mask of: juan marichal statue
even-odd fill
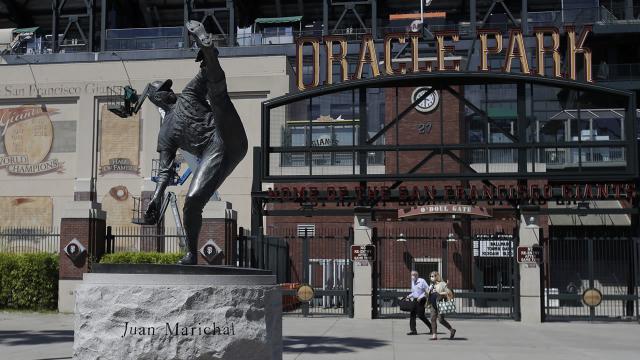
[[[200,71],[186,86],[179,96],[171,90],[172,80],[156,81],[148,85],[142,95],[166,112],[158,137],[157,150],[160,154],[160,167],[155,192],[144,216],[144,224],[157,224],[165,189],[174,174],[174,159],[179,148],[200,158],[200,162],[194,173],[184,204],[183,212],[188,252],[177,264],[194,265],[197,261],[197,243],[202,221],[202,210],[214,193],[244,157],[247,152],[248,144],[244,127],[228,94],[225,76],[218,59],[218,52],[214,46],[211,34],[207,33],[203,25],[196,21],[188,21],[186,27],[201,48],[195,61],[201,61]]]

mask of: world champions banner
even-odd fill
[[[63,162],[57,159],[48,159],[53,141],[53,126],[50,116],[58,113],[58,109],[44,108],[38,105],[32,105],[0,109],[0,134],[3,139],[5,154],[0,156],[0,169],[5,168],[10,175],[38,175],[53,172],[63,172]]]

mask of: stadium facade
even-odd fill
[[[287,248],[282,282],[311,283],[318,291],[317,301],[299,311],[359,312],[351,278],[363,269],[353,266],[349,245],[360,244],[354,215],[372,229],[370,244],[376,247],[370,296],[373,316],[398,316],[395,298],[405,290],[408,270],[439,271],[461,295],[459,313],[520,318],[527,300],[515,254],[520,246],[541,246],[544,260],[536,300],[544,302],[540,311],[549,318],[567,317],[620,319],[638,317],[638,215],[637,96],[640,89],[640,49],[633,44],[640,30],[640,2],[622,1],[435,1],[241,1],[53,1],[54,7],[31,4],[4,11],[0,97],[2,134],[0,150],[0,227],[29,228],[58,226],[69,203],[85,201],[100,203],[110,227],[125,227],[131,224],[135,198],[148,199],[154,185],[151,179],[160,115],[150,102],[134,117],[122,120],[107,109],[119,100],[123,85],[141,89],[150,81],[171,78],[177,91],[196,73],[195,51],[182,25],[185,19],[205,19],[216,36],[232,99],[244,122],[252,150],[219,191],[220,200],[232,203],[241,227],[240,239],[270,249]],[[597,288],[603,305],[585,306],[583,293]],[[261,266],[280,266],[280,260],[262,259]],[[228,247],[241,258],[247,247]],[[179,202],[187,186],[175,189]]]

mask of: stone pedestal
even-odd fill
[[[282,359],[281,295],[274,276],[267,271],[226,267],[161,265],[96,265],[91,273],[84,274],[84,281],[77,291],[73,359],[218,359],[269,360]]]

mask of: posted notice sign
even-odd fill
[[[375,261],[375,245],[351,245],[351,259],[354,261]]]
[[[476,257],[513,257],[513,235],[509,234],[488,234],[486,235],[475,235],[473,242],[473,255]]]
[[[542,263],[543,255],[543,250],[541,246],[533,246],[529,247],[525,246],[519,246],[517,249],[517,262],[520,263],[531,264],[535,264]]]

